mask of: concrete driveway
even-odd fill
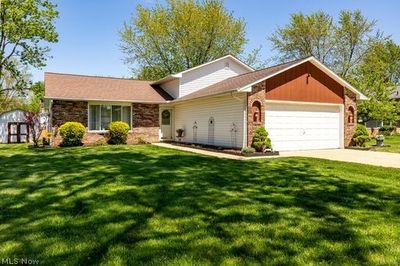
[[[280,156],[246,157],[204,150],[188,147],[179,146],[166,143],[155,143],[154,145],[162,147],[191,152],[221,158],[241,160],[267,159],[271,158],[288,157],[308,157],[332,160],[359,163],[379,166],[400,168],[400,153],[375,152],[371,151],[363,151],[348,149],[315,150],[290,152],[280,152]]]
[[[336,149],[332,150],[317,150],[307,151],[285,152],[281,152],[280,155],[282,157],[287,157],[296,156],[318,158],[332,160],[350,162],[368,164],[377,166],[390,167],[400,168],[400,154],[398,153],[379,152],[369,151],[364,151],[349,149]]]

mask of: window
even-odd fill
[[[253,102],[251,110],[252,112],[253,122],[260,123],[261,121],[261,103],[258,101],[254,101],[256,102]]]
[[[169,110],[164,110],[161,115],[162,125],[170,125],[170,121],[171,123],[170,118],[171,114]]]
[[[131,106],[111,105],[89,105],[89,130],[106,130],[110,122],[115,121],[122,121],[127,123],[131,128]]]
[[[353,107],[351,105],[348,109],[348,123],[350,124],[354,124],[354,120],[355,112]]]

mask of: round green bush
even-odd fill
[[[355,132],[353,137],[353,141],[355,145],[361,147],[365,147],[365,143],[371,140],[367,129],[364,125],[358,124]]]
[[[110,123],[108,127],[109,131],[109,135],[108,142],[110,144],[126,144],[128,136],[129,129],[129,125],[127,123],[120,121],[116,121],[111,123]]]
[[[394,134],[396,129],[396,126],[390,125],[385,125],[380,128],[379,127],[379,132],[386,136],[389,136]]]
[[[271,148],[271,141],[268,137],[268,134],[265,128],[263,127],[259,127],[255,130],[254,134],[251,147],[253,147],[256,151],[261,152],[262,152],[267,148]]]
[[[62,141],[61,146],[81,146],[82,144],[82,140],[85,133],[85,128],[81,123],[77,122],[67,122],[60,126],[59,131],[62,138]]]

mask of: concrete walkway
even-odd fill
[[[234,159],[238,160],[242,160],[245,158],[242,156],[240,156],[223,153],[210,151],[193,148],[182,146],[174,145],[167,143],[155,143],[152,145],[154,145],[166,148],[170,148],[183,151],[191,152],[204,155],[211,156],[219,158]]]
[[[154,145],[162,147],[191,152],[214,157],[240,160],[261,159],[285,157],[307,157],[340,161],[373,165],[378,166],[400,168],[400,153],[377,152],[371,151],[364,151],[348,149],[317,150],[289,152],[281,152],[279,156],[246,157],[222,153],[209,151],[193,148],[174,145],[166,143],[155,143]]]

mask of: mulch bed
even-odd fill
[[[390,145],[385,145],[385,144],[382,146],[373,145],[369,147],[357,147],[353,146],[345,148],[347,149],[351,149],[356,150],[368,151],[372,149],[370,148],[378,148],[391,147]]]
[[[275,151],[268,152],[262,153],[263,152],[248,153],[244,153],[239,149],[229,148],[217,146],[201,144],[197,144],[182,142],[176,142],[172,141],[167,143],[174,145],[192,148],[209,151],[222,153],[240,156],[249,157],[271,156],[273,156],[279,155],[279,152]]]
[[[366,151],[371,150],[371,147],[357,147],[354,146],[350,147],[346,147],[346,149],[359,150]]]

